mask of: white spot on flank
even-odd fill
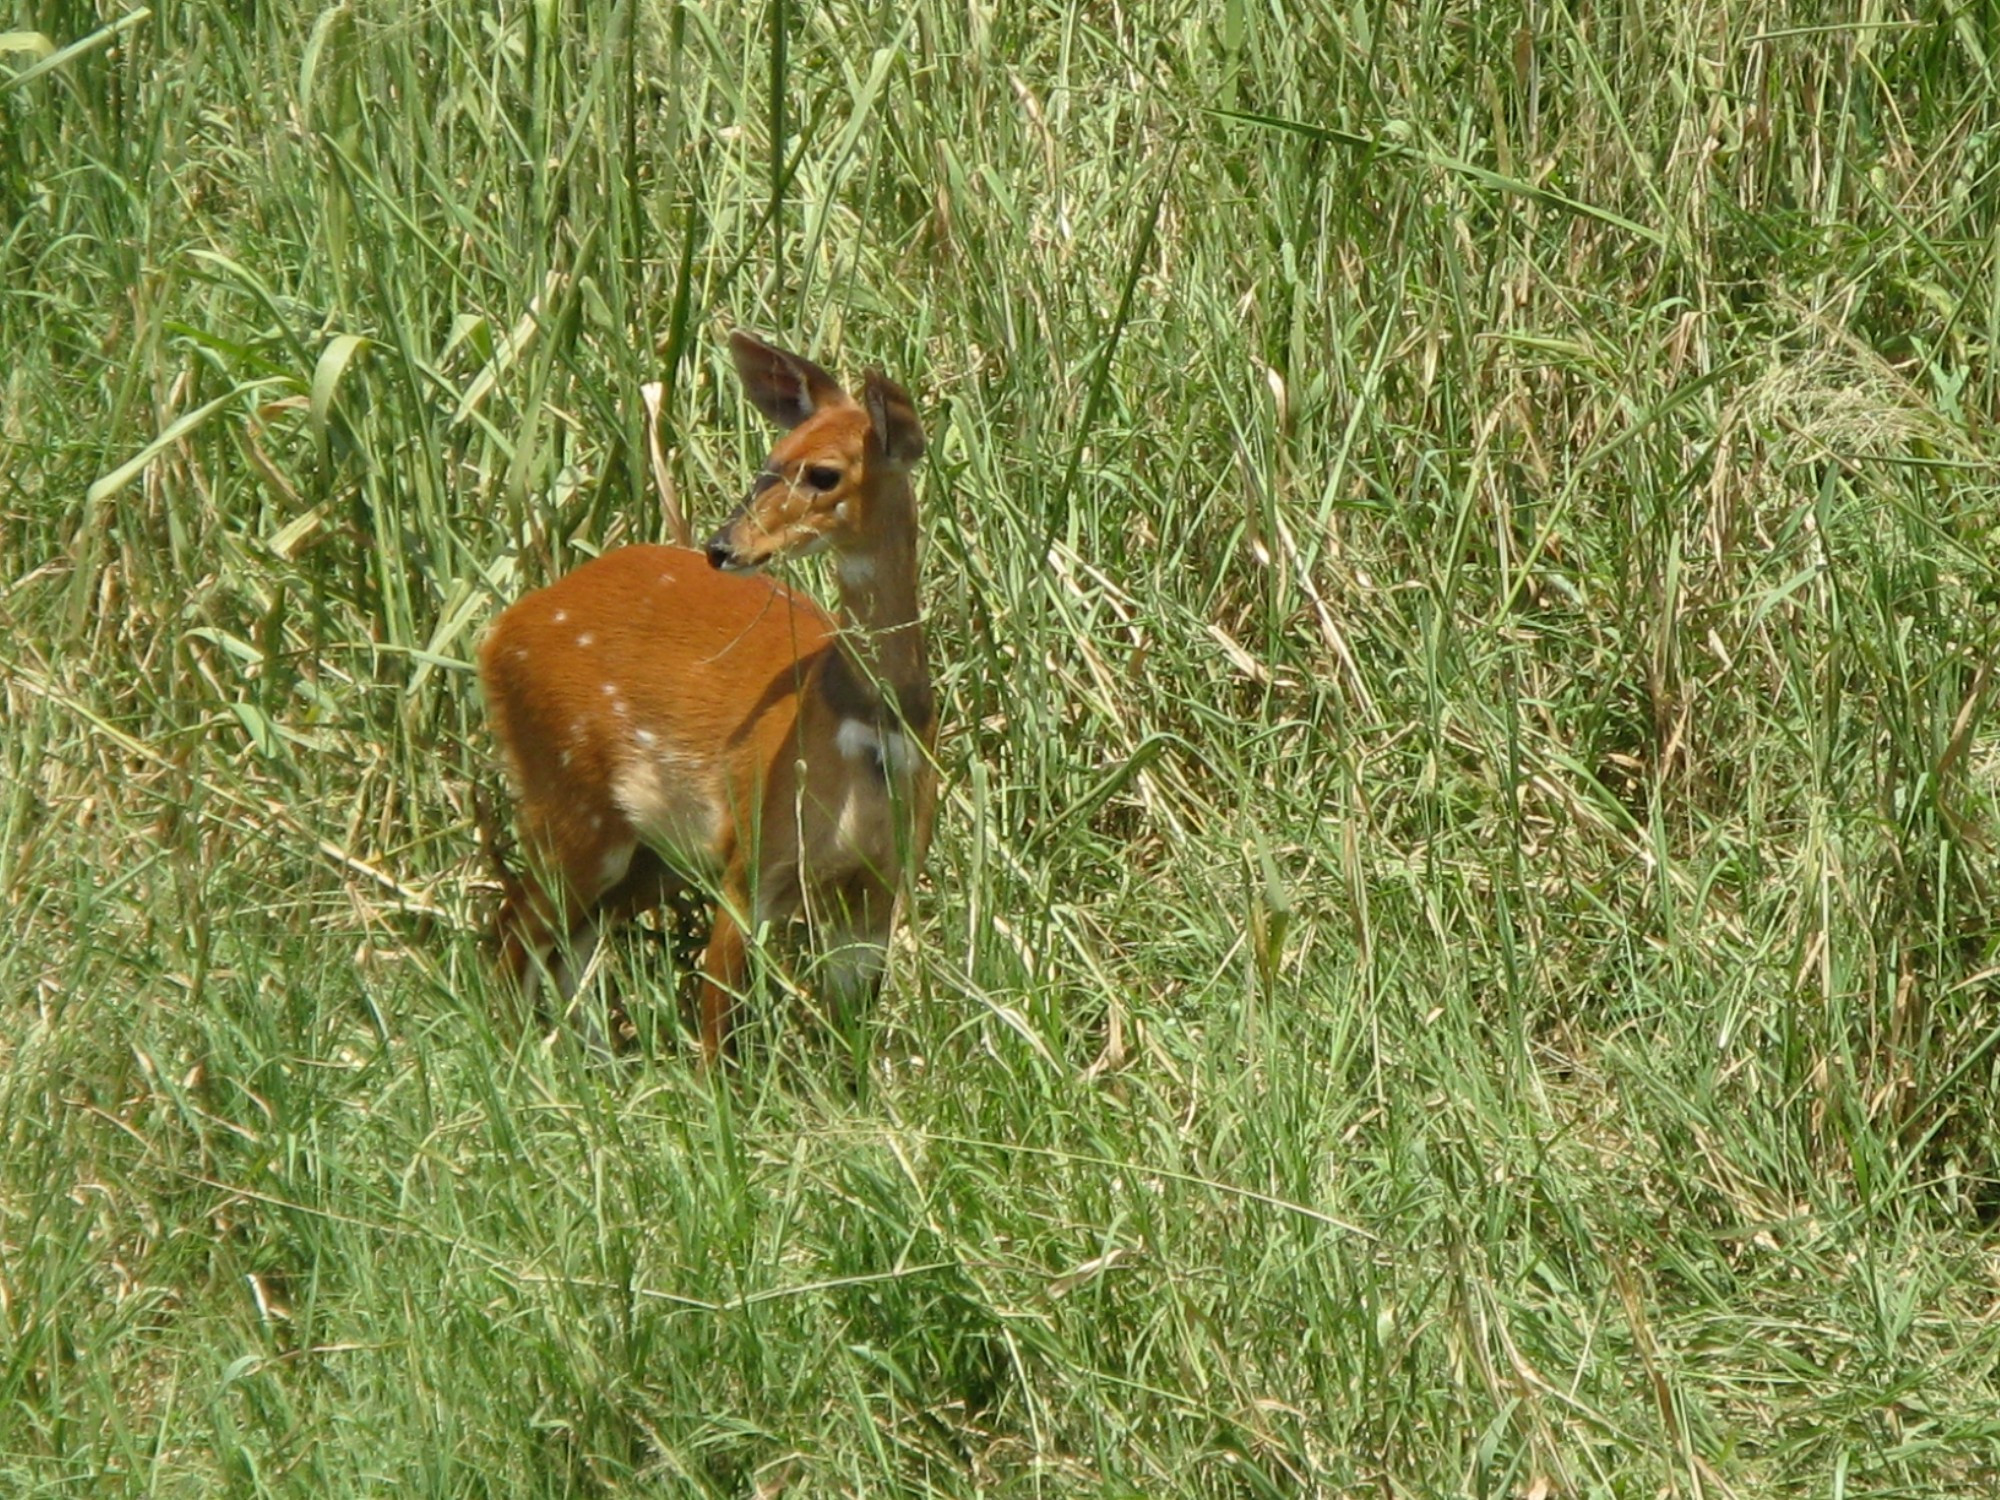
[[[629,713],[629,707],[624,699],[614,697],[610,705],[612,713],[617,716],[624,717]]]
[[[594,643],[594,635],[589,632],[583,632],[576,637],[575,645],[581,649],[589,649]]]
[[[517,646],[510,651],[511,659],[517,662],[524,662],[529,658],[529,653],[525,647]]]
[[[601,692],[608,697],[615,697],[617,694],[617,689],[615,684],[607,681],[601,685]]]
[[[559,624],[565,623],[568,618],[567,610],[558,609],[552,617],[554,623]]]
[[[657,743],[657,737],[652,730],[641,728],[635,731],[635,737],[638,744],[642,747],[651,747]]]

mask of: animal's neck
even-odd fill
[[[868,695],[878,704],[892,703],[894,716],[915,722],[920,729],[929,718],[931,693],[926,650],[919,614],[914,496],[907,478],[898,476],[884,482],[872,501],[874,513],[869,546],[844,550],[834,559],[841,607],[842,640]]]

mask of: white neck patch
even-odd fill
[[[843,758],[853,763],[866,762],[879,771],[898,778],[906,777],[914,766],[914,755],[907,735],[900,729],[879,730],[875,724],[859,718],[842,719],[836,734],[836,746]]]

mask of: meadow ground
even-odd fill
[[[2000,18],[1977,0],[1411,0],[1038,0],[339,4],[26,0],[0,46],[0,1490],[10,1495],[1940,1496],[2000,1487],[1996,616],[2000,587]],[[612,945],[596,991],[631,1003],[638,1042],[612,1067],[509,1010],[478,937],[495,899],[475,834],[474,792],[501,790],[468,660],[497,606],[603,546],[658,534],[638,388],[664,379],[670,473],[700,525],[734,503],[769,437],[730,379],[723,336],[739,322],[851,372],[877,363],[915,391],[932,437],[921,493],[945,780],[936,847],[882,1004],[837,1036],[773,995],[729,1076],[704,1074],[676,1017],[671,946],[640,930]]]

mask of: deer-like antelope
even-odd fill
[[[721,1055],[747,971],[746,938],[764,924],[804,918],[827,979],[820,990],[837,1009],[870,997],[881,979],[896,899],[926,851],[934,799],[935,704],[918,605],[916,516],[910,474],[926,443],[909,395],[878,373],[867,374],[857,401],[822,367],[738,331],[730,339],[735,366],[749,399],[786,434],[771,452],[744,502],[700,551],[643,544],[612,550],[507,608],[481,646],[478,665],[491,720],[519,793],[519,821],[532,872],[509,885],[499,922],[503,964],[529,989],[542,971],[567,995],[602,923],[645,910],[698,883],[718,890],[717,911],[701,964],[699,1027],[705,1057]],[[825,549],[831,552],[841,600],[838,618],[757,570]]]

